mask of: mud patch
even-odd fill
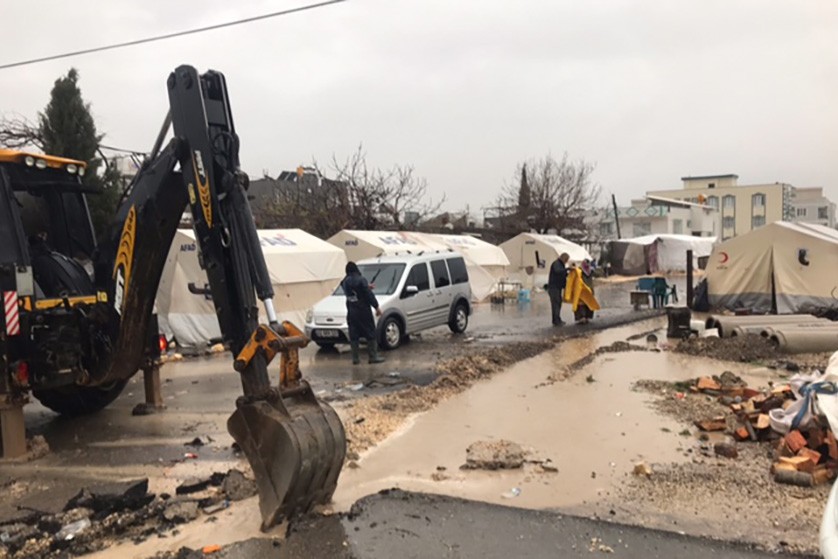
[[[437,378],[427,386],[412,386],[398,392],[369,397],[346,403],[344,422],[348,441],[347,459],[357,458],[358,454],[380,442],[398,429],[409,415],[430,409],[441,401],[461,392],[479,380],[490,376],[517,362],[537,355],[553,347],[551,342],[521,342],[449,359],[439,361],[435,367]]]

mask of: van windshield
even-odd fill
[[[359,268],[363,277],[370,283],[373,293],[377,295],[389,295],[394,293],[397,289],[405,268],[405,264],[401,263],[374,263],[372,264],[360,264]],[[344,295],[341,284],[335,291],[335,295]]]

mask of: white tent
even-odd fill
[[[838,231],[820,225],[775,222],[716,245],[710,257],[706,272],[709,302],[712,307],[729,309],[746,308],[758,312],[803,313],[822,308],[838,308],[838,282],[835,278],[835,272],[838,268]]]
[[[693,265],[695,270],[699,268],[699,258],[708,257],[716,240],[716,237],[698,237],[686,235],[662,234],[654,234],[635,238],[612,241],[610,245],[612,270],[615,274],[632,275],[639,275],[686,270],[686,255],[688,250],[693,250]]]
[[[556,235],[547,235],[531,233],[522,233],[499,245],[510,261],[510,271],[529,287],[540,287],[547,282],[550,265],[563,253],[568,253],[572,262],[580,262],[586,259],[591,259],[589,252],[581,246]]]
[[[275,293],[274,302],[280,320],[289,320],[302,328],[307,309],[333,292],[343,276],[346,259],[343,251],[299,229],[282,230],[259,230],[258,234]],[[162,331],[170,336],[174,335],[180,344],[188,347],[201,346],[220,335],[214,308],[209,297],[190,293],[188,286],[190,282],[202,288],[207,284],[206,273],[200,268],[196,241],[193,230],[178,230],[169,252],[157,295],[156,305]]]
[[[410,232],[367,231],[343,230],[332,237],[327,241],[345,250],[348,259],[355,261],[386,254],[408,251],[415,253],[423,251],[440,251],[455,250],[463,255],[468,269],[473,298],[478,301],[486,298],[494,291],[498,280],[504,276],[509,262],[504,252],[498,247],[474,237],[463,235],[444,235]]]

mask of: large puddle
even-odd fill
[[[678,434],[685,426],[655,413],[646,403],[650,395],[630,390],[631,383],[641,379],[680,380],[731,370],[760,385],[763,372],[751,368],[665,352],[634,352],[602,355],[567,380],[544,385],[548,375],[602,347],[661,325],[661,321],[651,321],[564,342],[552,351],[520,363],[413,418],[403,429],[363,455],[358,469],[344,469],[335,498],[336,509],[345,510],[360,497],[390,487],[429,492],[529,508],[574,507],[595,501],[632,470],[636,461],[675,462],[686,460],[683,449],[694,442]],[[461,470],[467,447],[476,440],[507,439],[533,450],[540,459],[549,458],[559,469],[558,473],[546,473],[531,465],[523,469],[490,472]]]

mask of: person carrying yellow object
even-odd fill
[[[594,295],[593,287],[592,266],[588,260],[583,260],[581,267],[573,267],[568,271],[567,284],[564,293],[564,301],[571,303],[576,321],[582,324],[589,322],[594,317],[594,311],[600,310],[600,306]]]

